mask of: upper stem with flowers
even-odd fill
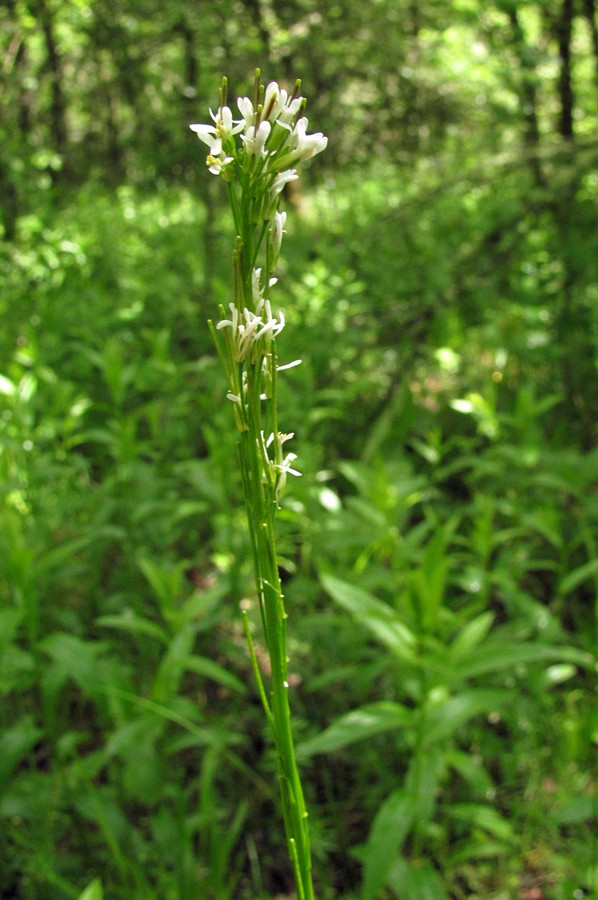
[[[227,80],[223,79],[220,94],[220,105],[215,113],[210,110],[212,124],[193,124],[189,127],[208,148],[206,163],[211,174],[221,177],[227,183],[237,236],[237,243],[233,254],[234,300],[228,305],[230,313],[220,306],[221,318],[212,333],[223,332],[224,346],[219,348],[229,382],[227,396],[234,404],[237,427],[242,432],[252,431],[262,435],[257,421],[249,422],[253,412],[259,420],[259,401],[274,397],[276,372],[300,361],[279,367],[276,363],[275,340],[286,324],[283,312],[273,313],[269,295],[277,279],[271,276],[279,258],[287,214],[279,210],[281,192],[286,184],[298,178],[297,166],[326,149],[328,139],[321,133],[307,134],[308,120],[304,114],[306,101],[300,94],[300,81],[296,82],[293,92],[289,93],[275,82],[261,86],[258,69],[253,100],[245,96],[236,99],[240,117],[236,120],[227,102]],[[277,458],[264,467],[263,479],[272,481],[277,502],[287,474],[299,475],[287,464],[291,454],[286,463]],[[263,459],[268,460],[268,442],[261,447]],[[257,266],[258,256],[265,249],[263,266]]]

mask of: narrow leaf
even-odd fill
[[[138,615],[131,610],[125,610],[118,615],[108,615],[100,617],[96,619],[96,624],[105,627],[109,627],[132,633],[141,633],[155,638],[164,644],[168,644],[169,639],[167,632],[156,624]]]
[[[366,847],[362,850],[364,863],[364,882],[362,892],[362,900],[375,900],[386,883],[391,870],[403,843],[411,828],[417,811],[414,798],[399,789],[392,792],[379,809],[372,826]]]
[[[233,691],[243,694],[246,689],[245,684],[236,676],[214,661],[204,657],[198,656],[189,656],[184,661],[184,669],[197,673],[213,680],[225,687]]]
[[[457,635],[451,644],[450,653],[453,660],[459,659],[466,653],[481,643],[488,633],[495,617],[492,612],[486,611],[476,617],[465,625]]]
[[[443,886],[440,876],[430,863],[418,860],[413,862],[400,858],[393,867],[387,882],[388,886],[392,888],[402,900],[447,900],[448,896]]]
[[[512,698],[512,694],[506,691],[478,689],[474,688],[451,697],[440,705],[428,715],[424,728],[424,739],[430,743],[443,739],[451,734],[458,728],[477,715],[489,712],[503,705]]]
[[[297,747],[297,756],[304,759],[317,754],[332,752],[369,737],[407,725],[412,719],[412,712],[399,704],[389,701],[381,701],[360,707],[339,718],[321,733]]]
[[[587,667],[592,665],[593,660],[590,654],[572,647],[561,647],[529,642],[518,644],[501,640],[487,642],[473,651],[459,662],[458,676],[462,679],[504,669],[511,669],[515,666],[534,662],[554,660],[567,661]]]
[[[361,623],[385,646],[403,661],[416,664],[418,660],[415,654],[416,641],[412,633],[400,620],[395,610],[375,598],[367,592],[360,588],[328,575],[323,575],[320,580],[325,589],[340,606],[350,613]]]
[[[103,900],[103,892],[101,880],[98,877],[89,884],[79,896],[78,900]]]
[[[559,586],[559,595],[565,596],[573,591],[582,583],[598,574],[598,557],[571,571],[563,578]]]

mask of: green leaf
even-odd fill
[[[448,544],[457,524],[457,519],[452,519],[442,527],[438,527],[426,545],[420,567],[413,572],[410,579],[412,586],[416,593],[421,616],[422,628],[427,631],[434,627],[444,596],[448,571]]]
[[[54,702],[66,682],[73,681],[83,692],[97,700],[105,698],[105,687],[128,686],[129,671],[126,662],[114,653],[108,654],[109,645],[98,641],[85,641],[73,635],[59,632],[51,635],[39,642],[40,648],[52,658],[51,665],[45,666],[41,681],[43,691],[48,701]]]
[[[69,558],[88,546],[95,539],[95,535],[90,534],[88,535],[65,542],[46,552],[36,562],[35,567],[36,575],[38,578],[53,570],[59,570]]]
[[[418,660],[415,653],[416,641],[412,633],[401,621],[397,613],[386,604],[379,601],[366,591],[329,575],[323,575],[320,580],[324,588],[339,605],[350,613],[374,635],[377,639],[400,659],[411,664],[417,664]]]
[[[394,864],[386,884],[393,889],[402,900],[448,900],[448,896],[443,886],[440,876],[430,863],[418,860],[412,862],[401,858]]]
[[[199,656],[188,656],[184,661],[184,669],[195,672],[219,683],[223,686],[233,691],[243,694],[246,690],[246,685],[237,677],[222,666],[210,659]]]
[[[415,827],[418,833],[424,832],[427,825],[433,818],[440,783],[446,771],[446,765],[444,748],[438,747],[421,747],[412,755],[405,781],[406,790],[412,798],[417,810],[417,820]]]
[[[297,747],[297,756],[305,759],[320,753],[332,752],[366,738],[404,726],[412,721],[412,711],[396,703],[389,701],[381,701],[360,707],[342,716],[321,733]]]
[[[15,384],[9,379],[5,375],[0,374],[0,394],[7,396],[15,396],[17,388]]]
[[[417,813],[415,800],[402,789],[397,789],[386,799],[376,814],[367,842],[360,854],[364,863],[364,882],[362,890],[362,900],[375,900],[386,883],[398,853],[410,830]]]
[[[426,719],[423,730],[424,740],[430,743],[446,738],[470,719],[482,713],[487,713],[503,705],[512,698],[512,693],[507,691],[479,689],[474,688],[451,697],[439,704],[437,708],[430,711]]]
[[[89,884],[79,896],[78,900],[103,900],[103,894],[102,883],[100,879],[96,878]]]
[[[117,615],[110,615],[102,616],[96,619],[96,624],[105,627],[113,628],[130,633],[141,633],[155,638],[164,644],[167,644],[169,639],[167,632],[154,623],[138,615],[128,608]]]
[[[513,827],[509,821],[505,819],[493,808],[484,804],[466,803],[447,805],[446,812],[448,816],[465,823],[471,828],[476,827],[480,828],[499,840],[509,842],[514,841],[515,837]]]
[[[152,690],[152,699],[162,701],[168,698],[177,691],[180,679],[184,670],[186,661],[192,656],[192,652],[196,637],[195,628],[191,625],[187,625],[174,635],[167,650],[162,659],[155,678]]]
[[[13,728],[4,731],[0,738],[0,789],[5,785],[18,765],[27,755],[43,734],[42,730],[36,726],[30,716],[24,716]]]
[[[560,826],[565,826],[578,825],[583,822],[594,823],[598,820],[598,798],[594,795],[589,794],[575,798],[571,803],[552,814],[552,819]]]
[[[598,574],[598,558],[595,558],[580,566],[567,574],[560,583],[559,588],[559,595],[565,596],[573,591],[582,583]]]
[[[478,795],[483,795],[494,788],[494,783],[483,766],[480,760],[473,759],[470,754],[456,748],[452,748],[445,752],[444,756],[446,764],[454,769],[461,777],[465,782],[469,784]]]
[[[488,641],[472,652],[459,662],[458,674],[462,680],[475,676],[505,669],[511,669],[522,664],[552,660],[568,661],[587,667],[592,665],[593,660],[590,654],[572,647],[561,647],[530,642],[518,644],[500,639]]]
[[[450,648],[450,657],[456,661],[460,659],[468,652],[482,642],[488,633],[494,620],[494,613],[487,611],[476,617],[465,625],[457,635],[453,641]]]

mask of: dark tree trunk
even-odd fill
[[[50,79],[50,104],[49,115],[51,140],[54,147],[62,158],[62,172],[64,175],[68,145],[68,138],[66,120],[66,102],[64,90],[64,76],[61,56],[58,49],[53,12],[47,0],[31,0],[30,7],[31,12],[38,20],[44,39],[47,67]],[[52,176],[56,178],[56,172],[52,171]]]
[[[2,219],[3,235],[3,239],[7,241],[12,241],[16,233],[16,224],[19,213],[19,199],[17,190],[7,167],[6,167],[0,159],[0,193],[2,197],[2,203],[0,207]]]
[[[519,90],[520,98],[525,126],[524,137],[525,143],[531,154],[530,164],[536,183],[544,186],[545,181],[537,151],[540,145],[540,134],[537,111],[536,70],[516,8],[512,7],[509,14],[512,38],[521,71]]]
[[[195,33],[187,22],[181,22],[179,26],[180,32],[182,36],[184,49],[183,54],[183,59],[185,86],[188,92],[185,96],[185,99],[194,100],[199,78],[199,69],[195,43]]]
[[[563,0],[560,15],[556,23],[556,33],[558,44],[560,64],[559,82],[558,86],[561,110],[560,111],[559,132],[563,138],[570,140],[574,137],[573,119],[574,95],[573,91],[571,65],[571,44],[574,9],[574,0]]]
[[[594,0],[583,0],[583,13],[588,22],[590,30],[592,42],[594,57],[595,80],[598,88],[598,26],[596,22],[595,8],[595,4]]]

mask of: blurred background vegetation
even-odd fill
[[[289,236],[277,291],[289,325],[279,343],[284,361],[301,357],[281,389],[281,428],[295,432],[302,479],[292,479],[280,516],[293,669],[292,700],[313,830],[317,895],[324,898],[581,900],[597,890],[598,453],[596,445],[598,310],[598,14],[593,0],[238,0],[189,3],[184,0],[4,0],[1,6],[0,241],[0,897],[42,900],[102,896],[109,898],[245,898],[289,896],[291,882],[276,804],[275,770],[240,625],[239,603],[252,607],[250,562],[235,464],[234,428],[205,322],[229,296],[231,234],[221,184],[205,171],[204,151],[187,127],[216,107],[220,77],[227,74],[232,97],[250,92],[255,67],[287,87],[301,76],[311,128],[329,135],[329,147],[286,197]]]

